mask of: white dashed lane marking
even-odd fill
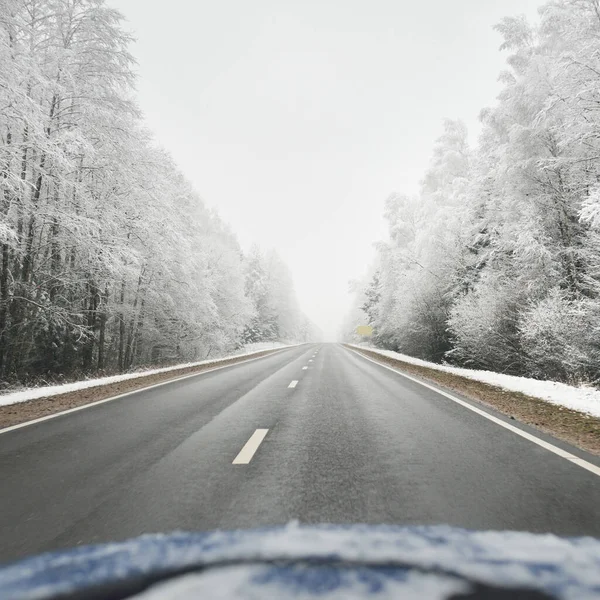
[[[308,368],[309,367],[306,366],[302,367],[302,370],[307,370]]]
[[[298,380],[294,380],[289,384],[288,388],[295,388],[298,383]]]
[[[250,462],[269,430],[267,429],[256,429],[255,431],[235,458],[231,464],[248,464]]]

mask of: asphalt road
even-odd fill
[[[147,532],[243,528],[285,523],[294,519],[304,522],[425,524],[442,523],[476,529],[512,529],[600,537],[600,477],[558,456],[441,395],[368,360],[337,344],[296,346],[262,358],[171,383],[33,425],[0,434],[0,561],[5,561],[48,550],[126,538]],[[572,449],[597,465],[599,460]]]

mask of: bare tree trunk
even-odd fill
[[[123,371],[125,367],[125,358],[124,351],[126,332],[124,311],[123,309],[124,305],[126,284],[124,278],[121,283],[120,300],[121,311],[118,316],[119,322],[119,335],[118,358],[118,367],[120,371]]]
[[[142,336],[144,324],[145,314],[145,289],[140,304],[140,312],[139,316],[135,335],[134,340],[134,352],[132,352],[132,357],[135,356],[139,363],[143,358],[143,353]]]
[[[105,366],[105,347],[107,315],[107,305],[109,293],[106,285],[101,302],[103,306],[102,310],[99,316],[99,330],[98,353],[98,362],[97,364],[98,370],[104,370]]]
[[[91,370],[98,326],[97,310],[99,301],[99,292],[97,287],[90,276],[88,287],[89,292],[87,306],[87,328],[89,336],[84,348],[82,366],[85,371]]]
[[[2,260],[0,274],[0,379],[4,374],[4,361],[8,339],[7,324],[7,320],[9,296],[8,284],[9,266],[10,250],[8,244],[2,244]],[[10,208],[11,203],[11,199],[8,187],[5,182],[4,192],[4,200],[2,213],[6,216]],[[6,183],[10,169],[10,155],[7,154],[6,163],[3,170],[3,178]],[[9,130],[6,137],[6,145],[9,150],[12,142],[12,132]]]
[[[9,298],[8,282],[9,264],[9,246],[3,243],[2,248],[2,265],[0,275],[0,378],[4,376],[5,358],[7,347],[9,341],[7,327],[7,318]]]
[[[125,352],[125,368],[130,368],[133,362],[133,346],[137,325],[138,317],[136,310],[141,297],[140,293],[143,279],[143,269],[139,276],[135,295],[132,307],[132,315],[130,321]]]
[[[20,280],[21,268],[19,257],[20,247],[22,243],[23,227],[23,220],[25,201],[22,196],[17,205],[16,249],[12,267],[12,273],[13,281],[17,282]],[[29,126],[25,124],[22,136],[22,145],[20,175],[23,191],[26,187],[25,183],[27,178],[29,155]],[[11,369],[14,362],[13,357],[19,355],[18,351],[14,346],[19,336],[17,331],[17,335],[11,336],[11,341],[6,340],[4,345],[3,368],[4,372],[8,373]],[[13,325],[22,323],[22,307],[20,302],[7,298],[8,305],[6,309],[8,313],[8,322]],[[31,98],[31,85],[28,85],[27,92],[27,96]],[[19,293],[21,290],[17,288],[16,292]]]

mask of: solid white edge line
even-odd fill
[[[443,391],[436,387],[423,382],[394,368],[379,362],[351,348],[346,348],[365,359],[419,384],[443,396],[503,427],[524,438],[569,461],[593,473],[600,477],[600,467],[537,437],[494,416],[458,398],[447,392]]]
[[[298,380],[292,380],[288,387],[289,388],[295,388],[297,386],[298,382]]]
[[[75,412],[115,400],[141,392],[186,379],[202,375],[219,370],[258,360],[282,351],[289,348],[277,349],[270,353],[262,356],[251,358],[226,365],[219,366],[195,373],[173,378],[166,381],[139,388],[122,394],[79,406],[52,414],[1,429],[0,430],[0,435],[8,432]]]
[[[267,429],[256,429],[255,431],[232,462],[232,464],[249,464],[253,457],[269,430]]]

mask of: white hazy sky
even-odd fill
[[[132,50],[139,63],[139,102],[159,142],[168,149],[209,206],[216,207],[247,249],[253,242],[277,250],[291,268],[302,309],[331,337],[349,308],[348,280],[363,276],[374,256],[373,243],[384,235],[383,202],[391,192],[415,192],[428,162],[434,139],[440,135],[443,118],[463,118],[475,138],[480,108],[492,104],[500,88],[496,80],[506,58],[498,50],[501,39],[491,28],[504,15],[525,14],[534,19],[541,0],[430,0],[426,2],[394,0],[173,0],[167,3],[147,0],[108,0],[124,14],[137,41]]]

